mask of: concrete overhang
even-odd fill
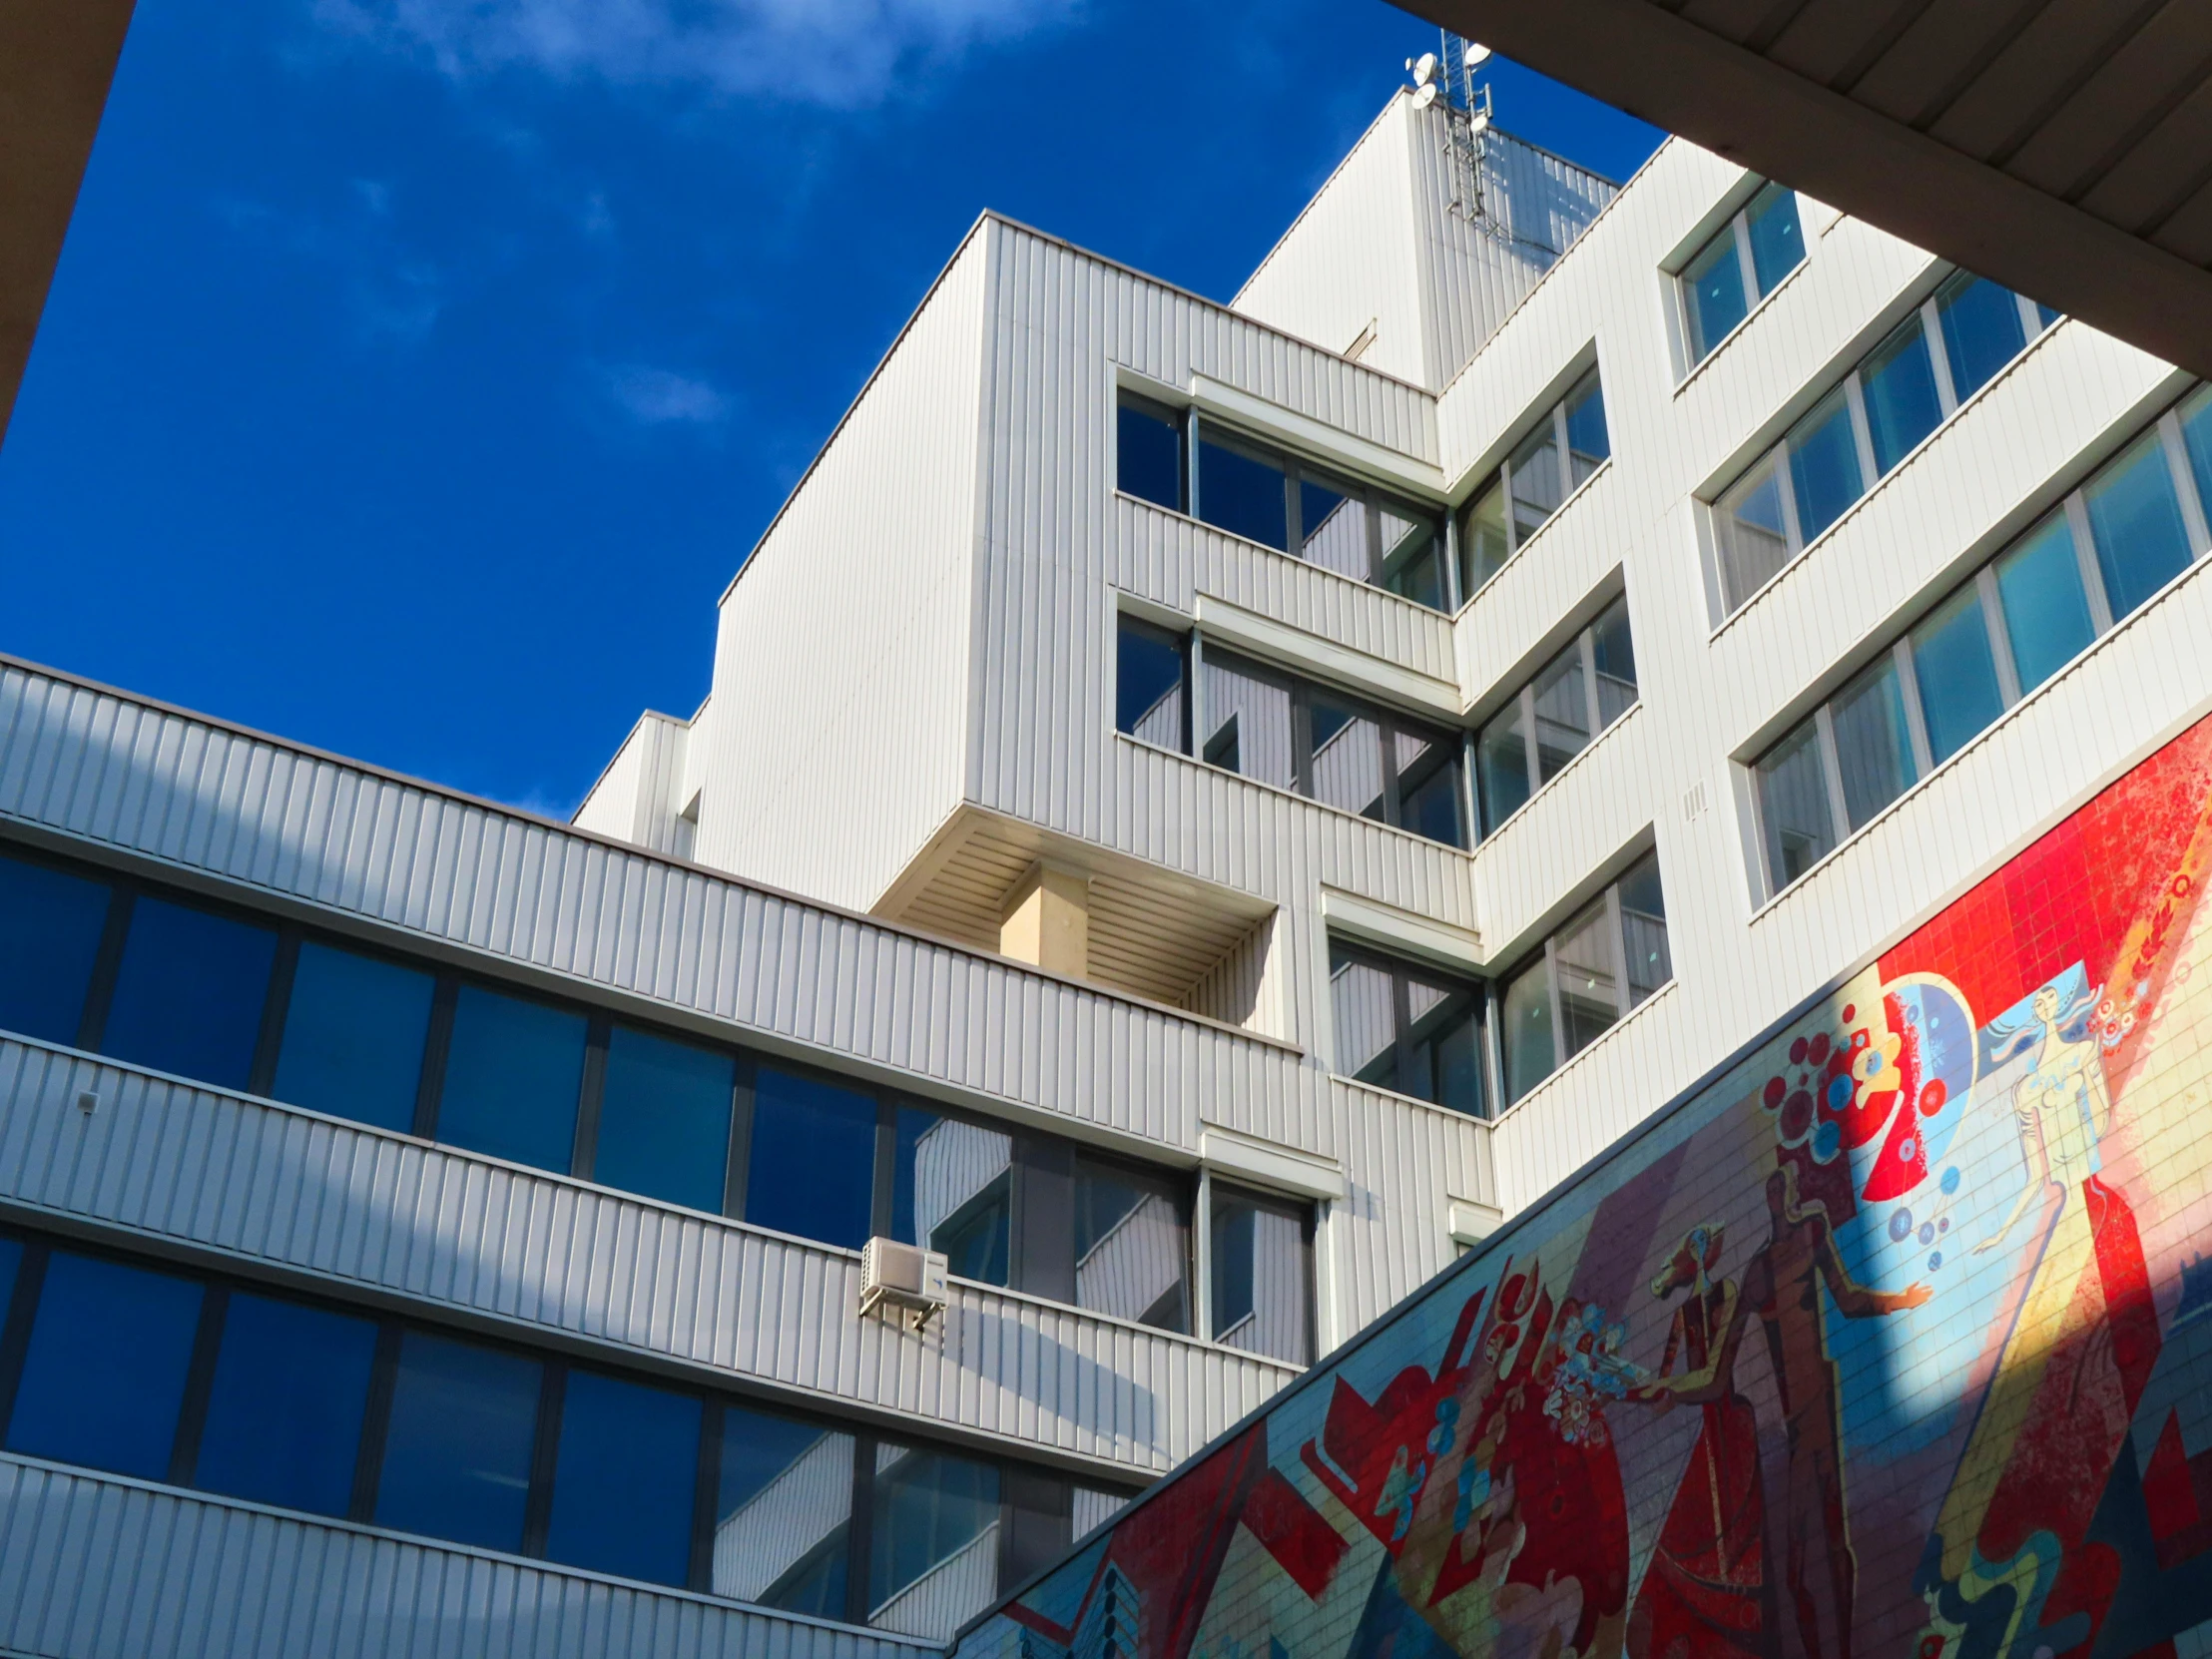
[[[2203,0],[1399,0],[1409,10],[1667,130],[2186,367],[2212,377],[2212,7]]]

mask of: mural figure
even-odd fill
[[[1755,1414],[1732,1379],[1734,1349],[1724,1357],[1719,1340],[1734,1328],[1741,1297],[1736,1282],[1712,1278],[1721,1258],[1725,1229],[1710,1222],[1688,1232],[1668,1267],[1649,1286],[1653,1298],[1664,1301],[1686,1288],[1692,1294],[1675,1308],[1659,1372],[1632,1396],[1666,1408],[1678,1400],[1697,1401],[1704,1417],[1630,1616],[1627,1645],[1631,1659],[1758,1659],[1769,1623],[1764,1553],[1765,1505]]]

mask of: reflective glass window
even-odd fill
[[[542,1379],[540,1363],[515,1354],[409,1330],[401,1338],[374,1512],[377,1525],[492,1549],[516,1552],[522,1543]]]
[[[1123,617],[1117,631],[1116,727],[1119,731],[1158,746],[1179,752],[1184,749],[1184,650],[1181,642],[1168,634]]]
[[[167,1479],[204,1294],[201,1285],[174,1276],[55,1249],[49,1255],[6,1436],[9,1450],[152,1480]]]
[[[1333,945],[1331,967],[1331,997],[1337,1068],[1341,1073],[1393,1090],[1397,1085],[1396,1026],[1394,980],[1388,970]]]
[[[1714,515],[1722,587],[1727,608],[1733,612],[1787,564],[1791,555],[1785,503],[1777,460],[1770,455],[1724,495]]]
[[[1887,474],[1941,422],[1942,411],[1928,342],[1920,319],[1916,314],[1869,357],[1859,370],[1878,473]]]
[[[1458,745],[1439,738],[1429,745],[1430,757],[1415,767],[1400,760],[1400,792],[1401,826],[1414,833],[1448,845],[1463,846],[1466,842],[1460,820],[1461,789]],[[1401,749],[1411,740],[1401,732],[1397,738]]]
[[[1748,315],[1750,300],[1745,285],[1733,222],[1725,227],[1692,261],[1682,274],[1692,361],[1701,360]]]
[[[229,1295],[193,1483],[209,1491],[291,1509],[342,1517],[349,1507],[378,1332],[372,1320],[242,1292]]]
[[[572,1369],[563,1386],[552,1496],[545,1551],[549,1560],[644,1581],[681,1585],[688,1579],[693,1512],[699,1473],[703,1403],[698,1397]]]
[[[1614,958],[1614,941],[1605,904],[1601,900],[1568,924],[1556,938],[1554,947],[1561,1030],[1562,1058],[1573,1056],[1618,1020],[1621,1010],[1620,990]]]
[[[1800,532],[1808,543],[1836,521],[1863,493],[1865,481],[1846,392],[1839,387],[1793,430],[1786,444]]]
[[[1182,511],[1183,436],[1180,419],[1173,411],[1124,395],[1119,402],[1117,425],[1117,486],[1124,492],[1175,511]]]
[[[1289,551],[1288,490],[1286,473],[1281,463],[1215,440],[1202,425],[1198,461],[1198,516],[1210,525],[1281,551]]]
[[[962,1622],[991,1603],[997,1592],[999,1483],[997,1467],[975,1459],[884,1442],[877,1445],[869,1545],[868,1624],[935,1641],[947,1641]]]
[[[1656,852],[1646,854],[1622,876],[1618,884],[1629,1007],[1635,1007],[1673,977],[1664,901]]]
[[[1189,1323],[1185,1285],[1189,1250],[1185,1210],[1179,1189],[1167,1179],[1106,1161],[1078,1156],[1075,1166],[1075,1208],[1076,1306],[1170,1331],[1187,1332]]]
[[[1515,545],[1527,540],[1561,504],[1564,494],[1560,461],[1552,421],[1547,417],[1524,439],[1508,461],[1508,479]]]
[[[2188,456],[2199,500],[2208,514],[2212,514],[2212,386],[2202,387],[2181,406],[2178,416],[2185,450]]]
[[[1854,829],[1863,827],[1915,782],[1918,775],[1907,711],[1894,656],[1887,653],[1838,695],[1830,708],[1848,821]]]
[[[617,1025],[610,1034],[592,1175],[599,1184],[716,1214],[724,1210],[735,1069],[732,1056]]]
[[[1408,1026],[1401,1040],[1402,1056],[1396,1087],[1405,1093],[1475,1117],[1484,1112],[1480,1029],[1482,996],[1478,987],[1407,969],[1405,975]]]
[[[1569,457],[1569,488],[1577,486],[1587,479],[1611,453],[1601,386],[1597,371],[1593,369],[1580,380],[1565,400],[1564,411]]]
[[[733,1405],[725,1408],[711,1575],[714,1593],[787,1611],[840,1620],[846,1614],[847,1540],[854,1466],[854,1441],[851,1435],[778,1415]]]
[[[274,930],[142,894],[133,906],[130,926],[101,1045],[103,1052],[122,1060],[225,1087],[245,1088],[250,1080],[266,1004],[276,939]]]
[[[1772,291],[1806,257],[1797,199],[1786,187],[1768,183],[1746,209],[1746,224],[1755,276],[1761,295]]]
[[[2016,297],[2010,290],[1986,279],[1961,273],[1949,279],[1937,293],[1936,304],[1956,396],[1961,403],[2023,349],[2026,338]]]
[[[1950,597],[1910,635],[1915,675],[1933,762],[1939,764],[1990,725],[2003,711],[2003,701],[1978,590],[1971,582]]]
[[[1202,746],[1202,758],[1249,778],[1291,791],[1298,787],[1294,744],[1292,695],[1288,685],[1227,655],[1210,652],[1203,659],[1206,717],[1212,728]]]
[[[1382,584],[1388,590],[1431,609],[1442,610],[1446,605],[1444,542],[1440,525],[1435,519],[1384,499],[1378,507]]]
[[[1810,719],[1758,762],[1756,770],[1768,861],[1773,885],[1777,890],[1797,879],[1835,845],[1836,839],[1816,722]]]
[[[436,1118],[436,1138],[453,1145],[534,1167],[565,1173],[571,1168],[587,1034],[586,1018],[566,1009],[465,984],[459,988]]]
[[[1308,1217],[1303,1207],[1216,1183],[1211,1198],[1211,1280],[1213,1339],[1234,1348],[1299,1365],[1311,1361],[1311,1299],[1306,1244]]]
[[[1529,799],[1533,788],[1520,700],[1516,697],[1481,729],[1476,750],[1476,770],[1485,830],[1494,831],[1510,814]]]
[[[0,855],[0,1028],[45,1041],[72,1045],[76,1042],[109,905],[109,889],[102,883],[39,864]]]
[[[1994,574],[2015,668],[2022,694],[2034,690],[2093,641],[2095,629],[2081,575],[2071,527],[2063,511],[2054,515],[1995,562]]]
[[[1380,822],[1385,818],[1383,732],[1379,723],[1353,707],[1326,696],[1314,695],[1309,699],[1313,749],[1310,776],[1313,799]]]
[[[1501,1033],[1507,1103],[1515,1102],[1554,1071],[1556,1062],[1549,964],[1541,954],[1506,984],[1501,1007]]]
[[[2155,429],[2109,466],[2083,491],[2096,554],[2113,620],[2124,619],[2190,563],[2193,555],[2161,438]]]
[[[1009,1283],[1012,1147],[1011,1137],[983,1126],[902,1106],[896,1113],[896,1167],[893,1206],[893,1237],[945,1253],[949,1273],[1002,1287]]]
[[[1490,487],[1471,504],[1460,523],[1461,597],[1471,597],[1506,561],[1513,549],[1506,518],[1504,489],[1502,483]]]
[[[433,975],[397,963],[309,940],[300,944],[287,1007],[273,1093],[279,1100],[397,1132],[412,1129],[435,988]]]
[[[836,1246],[859,1249],[870,1235],[877,1104],[872,1095],[811,1076],[764,1065],[757,1072],[745,1215],[748,1223]]]
[[[1538,675],[1533,687],[1538,786],[1556,776],[1588,743],[1591,737],[1588,690],[1580,641],[1575,640]]]
[[[1601,727],[1608,727],[1637,702],[1638,691],[1627,603],[1624,596],[1613,600],[1591,626],[1591,644]]]
[[[1368,581],[1372,570],[1367,509],[1364,494],[1357,487],[1302,472],[1299,479],[1301,558],[1357,580]]]

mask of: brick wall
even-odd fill
[[[1429,1655],[1910,1656],[1914,1659],[2197,1658],[2212,1652],[2212,913],[2199,899],[2212,865],[2212,721],[2179,739],[1428,1287],[965,1636],[960,1658],[1428,1659]]]

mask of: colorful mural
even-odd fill
[[[2212,721],[2156,755],[1592,1172],[1511,1227],[966,1636],[960,1659],[2058,1659],[2212,1655],[2212,907],[2199,902],[2212,857]]]

